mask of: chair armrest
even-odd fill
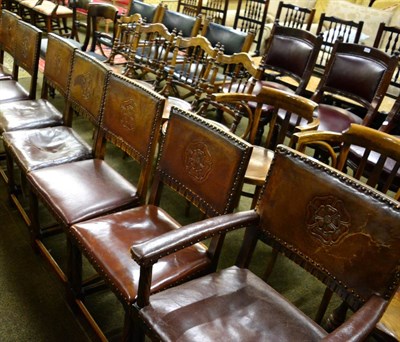
[[[376,295],[373,295],[365,304],[344,323],[323,339],[326,342],[352,341],[350,342],[359,341],[364,341],[367,336],[374,330],[376,325],[379,321],[386,309],[389,302],[383,298]]]
[[[256,101],[256,96],[252,94],[240,93],[213,93],[211,96],[211,100],[220,103],[220,102],[225,103],[230,102],[251,101]]]
[[[132,258],[141,266],[149,266],[155,263],[158,259],[216,235],[225,233],[229,231],[256,224],[259,220],[258,214],[254,211],[246,211],[233,214],[229,214],[208,219],[188,225],[174,231],[171,231],[148,241],[132,246],[131,251]]]

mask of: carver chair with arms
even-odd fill
[[[237,8],[233,25],[233,28],[246,32],[253,32],[254,38],[255,47],[253,50],[255,55],[260,55],[261,45],[263,40],[263,36],[264,28],[267,16],[269,0],[239,0]]]
[[[146,195],[161,126],[161,120],[165,99],[161,96],[142,86],[136,82],[120,75],[108,73],[109,77],[103,80],[104,88],[103,92],[104,97],[101,109],[101,126],[95,138],[93,154],[94,158],[70,162],[50,167],[33,170],[26,175],[31,191],[31,239],[44,255],[49,255],[43,241],[44,233],[38,210],[38,201],[44,204],[63,230],[67,231],[72,224],[112,212],[129,208],[144,203]],[[126,179],[104,159],[107,155],[106,146],[108,142],[121,149],[134,161],[139,165],[138,177]],[[57,265],[53,265],[63,281],[67,281],[64,271]],[[95,87],[101,84],[99,79]],[[146,115],[142,115],[145,107]],[[133,167],[129,171],[133,173]]]
[[[346,175],[283,146],[279,146],[255,211],[242,212],[198,222],[145,242],[132,241],[131,253],[133,258],[141,267],[138,299],[139,323],[153,340],[168,341],[238,340],[243,341],[305,340],[310,341],[364,341],[373,330],[399,285],[399,265],[400,251],[397,247],[400,242],[399,228],[400,212],[398,203]],[[337,293],[355,313],[341,326],[329,333],[303,313],[270,286],[248,269],[254,249],[258,240],[266,242],[277,249]],[[211,236],[222,235],[243,227],[247,227],[242,246],[235,265],[152,295],[149,289],[152,279],[152,270],[167,256],[174,255],[179,250]],[[297,197],[296,204],[287,205],[287,195],[295,193]],[[144,338],[138,329],[137,342]]]
[[[40,44],[42,32],[31,24],[19,20],[14,27],[16,31],[13,42],[14,55],[14,63],[12,75],[12,79],[0,80],[0,104],[8,102],[26,100],[31,100],[35,99],[36,95],[38,73]],[[19,82],[19,69],[23,69],[28,75],[30,79],[28,84],[29,89],[25,89]]]
[[[286,143],[292,147],[296,144],[292,137],[290,140],[285,138],[298,130],[315,130],[318,128],[319,120],[313,117],[313,113],[317,107],[316,103],[303,97],[276,89],[267,87],[263,87],[257,95],[240,93],[225,93],[213,94],[213,101],[220,103],[220,109],[225,111],[223,104],[225,104],[229,113],[232,109],[232,104],[243,110],[238,111],[237,115],[246,111],[242,109],[247,107],[247,111],[253,111],[253,118],[250,133],[249,141],[253,144],[256,136],[258,124],[263,111],[264,104],[267,103],[271,106],[269,128],[265,143],[265,147],[261,146],[253,146],[253,152],[245,176],[245,184],[250,184],[255,186],[255,191],[250,193],[246,192],[242,192],[243,195],[253,198],[252,209],[255,205],[260,191],[273,159],[275,147],[279,144]],[[304,126],[292,126],[294,116],[298,124],[303,120],[308,124]]]
[[[320,122],[319,130],[341,132],[349,127],[351,123],[361,124],[372,127],[377,126],[378,110],[385,95],[397,63],[396,56],[391,56],[377,49],[356,44],[337,42],[333,49],[332,54],[319,83],[311,99],[319,104],[318,115]],[[330,94],[330,99],[324,96]]]
[[[400,27],[392,26],[388,26],[384,23],[381,23],[374,41],[373,47],[381,49],[387,53],[391,55],[397,54],[398,58],[400,53]],[[396,96],[400,95],[400,58],[398,64],[392,78],[387,94],[392,97],[396,98]]]
[[[162,209],[162,186],[168,187],[195,206],[208,218],[232,212],[237,205],[247,163],[251,153],[251,145],[198,116],[173,107],[166,133],[163,139],[149,200],[147,205],[97,218],[89,221],[73,225],[70,230],[70,239],[72,243],[72,274],[70,278],[77,300],[83,297],[80,271],[81,252],[85,255],[123,304],[125,312],[124,340],[132,340],[133,330],[132,325],[136,310],[135,305],[138,292],[139,267],[131,260],[129,248],[133,241],[143,242],[170,231],[177,230],[182,226],[166,211]],[[201,244],[182,251],[171,259],[167,257],[153,272],[152,292],[156,292],[172,285],[214,270],[218,266],[214,262],[219,254],[223,236],[211,240],[208,248]]]
[[[321,51],[316,62],[315,71],[320,74],[324,72],[325,67],[330,58],[334,44],[338,39],[346,43],[351,43],[358,44],[360,40],[361,35],[364,22],[363,21],[357,22],[342,19],[332,16],[327,16],[322,12],[318,25],[316,35],[323,34],[323,41]]]

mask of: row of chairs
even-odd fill
[[[83,295],[80,268],[81,253],[85,254],[126,307],[126,337],[134,333],[131,329],[136,315],[135,301],[141,308],[149,294],[145,280],[150,276],[145,266],[141,272],[143,284],[132,289],[133,279],[126,276],[130,274],[136,279],[128,249],[133,242],[145,241],[141,227],[155,227],[146,231],[153,237],[177,227],[176,222],[169,219],[166,213],[153,206],[143,206],[96,219],[90,222],[74,224],[98,215],[143,203],[136,195],[141,187],[134,189],[111,170],[102,159],[105,139],[119,146],[131,156],[153,156],[161,127],[161,120],[165,99],[137,83],[117,75],[85,54],[80,52],[61,38],[49,35],[49,55],[56,55],[46,63],[48,70],[58,70],[60,59],[71,61],[68,65],[71,71],[63,73],[55,72],[56,76],[65,75],[69,81],[66,113],[73,109],[84,115],[97,118],[94,151],[96,158],[28,171],[26,176],[31,192],[31,223],[30,228],[32,240],[45,254],[42,243],[45,231],[38,228],[37,197],[43,201],[70,237],[71,251],[67,276],[69,284],[74,290],[70,293],[72,300],[80,303]],[[181,193],[195,205],[199,206],[208,217],[230,212],[236,206],[251,150],[250,145],[203,119],[174,108],[161,148],[161,155],[156,168],[155,181],[149,203],[157,205],[159,200],[159,181],[164,182]],[[160,269],[153,269],[154,284],[152,290],[157,291],[173,282],[188,278],[189,274],[206,272],[215,269],[216,264],[203,254],[204,249],[184,250],[181,257],[173,256],[174,269],[165,267],[166,258]],[[19,153],[30,155],[28,146],[24,143],[17,154],[19,139],[32,142],[39,131],[25,131],[3,134],[10,157],[20,166]],[[265,89],[252,99],[259,103],[274,103],[272,94],[279,96],[275,108],[279,103],[288,104],[296,99],[286,94]],[[48,147],[53,155],[55,146],[49,143],[51,129],[47,129],[40,144],[42,153]],[[273,168],[270,175],[276,170],[276,179],[282,179],[282,171],[289,169],[296,173],[296,166],[288,167],[285,161],[283,166]],[[282,157],[278,154],[275,165],[281,160],[296,160],[295,154],[283,148]],[[208,252],[218,257],[220,245],[216,242]],[[97,228],[107,222],[107,239],[103,238],[106,231]],[[374,317],[365,333],[370,331],[379,317]],[[356,310],[361,304],[351,300],[350,307]],[[272,204],[270,200],[261,203],[258,210]],[[327,174],[323,172],[321,184],[327,185]],[[357,190],[363,187],[352,180],[348,180]],[[145,141],[143,133],[149,131],[150,141]],[[300,164],[315,165],[315,162],[305,162],[302,156]],[[57,56],[61,51],[69,51],[71,55]],[[126,247],[114,245],[118,241],[125,241]],[[306,100],[299,100],[293,106],[293,110]],[[277,186],[280,195],[286,193],[281,186]],[[315,183],[315,173],[312,169],[309,174]],[[304,177],[304,167],[299,167],[299,173]],[[368,204],[369,200],[364,194],[360,197]],[[17,25],[28,28],[28,25],[19,21]],[[312,183],[303,182],[305,190]],[[392,293],[387,291],[385,303]],[[113,229],[109,230],[109,224],[114,221]],[[388,199],[382,199],[387,209]],[[371,197],[376,199],[378,195],[374,192]],[[146,117],[141,108],[146,108]],[[292,222],[306,222],[301,219]],[[175,264],[179,258],[182,264]],[[314,106],[307,110],[312,113]],[[24,140],[28,134],[32,138]],[[360,204],[358,197],[354,203]],[[393,218],[394,225],[398,218]],[[121,273],[114,273],[117,268]],[[136,131],[142,134],[131,134]]]

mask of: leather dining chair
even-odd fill
[[[40,44],[42,32],[31,24],[18,20],[16,24],[14,21],[14,26],[9,26],[9,28],[14,27],[16,30],[13,42],[13,47],[14,65],[11,79],[0,80],[0,104],[8,102],[27,100],[32,100],[36,98],[37,80],[38,76],[39,54]],[[19,83],[19,69],[23,69],[28,75],[30,79],[29,84],[27,89]]]
[[[77,301],[83,303],[85,291],[81,281],[81,253],[86,256],[108,286],[120,300],[125,310],[124,331],[123,340],[133,340],[133,324],[136,311],[136,299],[142,289],[138,287],[139,267],[131,258],[129,251],[130,244],[142,242],[175,230],[180,230],[181,225],[164,209],[162,201],[163,187],[171,189],[182,198],[187,200],[207,217],[213,217],[232,212],[237,205],[245,171],[251,152],[251,145],[196,115],[173,107],[167,130],[160,147],[160,153],[154,174],[149,200],[146,205],[100,217],[88,221],[75,224],[69,229],[69,236],[72,243],[71,254],[71,285]],[[172,285],[214,270],[217,265],[213,262],[219,254],[223,236],[211,240],[208,248],[203,244],[194,246],[178,254],[171,259],[167,257],[153,271],[153,280],[150,291],[157,292]]]
[[[160,17],[162,9],[163,11],[163,6],[161,5],[156,5],[150,4],[140,1],[131,0],[129,6],[126,16],[129,16],[137,13],[140,14],[143,19],[146,23],[153,23],[160,22]]]
[[[161,23],[165,25],[171,33],[174,29],[184,37],[194,37],[199,34],[202,22],[202,17],[199,15],[195,17],[182,13],[170,10],[167,8],[165,8],[162,14]]]
[[[137,302],[139,308],[135,341],[144,341],[143,331],[154,341],[209,341],[214,340],[263,341],[364,341],[374,329],[399,285],[400,236],[399,232],[400,210],[398,203],[342,173],[284,146],[279,146],[255,210],[236,213],[206,220],[189,225],[147,241],[132,241],[131,254],[140,267],[139,294]],[[354,312],[344,323],[329,332],[302,312],[298,308],[250,270],[249,266],[256,244],[260,240],[268,243],[335,292]],[[154,294],[149,289],[153,280],[152,271],[165,259],[210,236],[224,235],[246,226],[244,238],[234,266],[226,267],[216,272]],[[308,292],[303,283],[291,283],[292,288],[301,289],[303,295]],[[296,194],[296,203],[288,204],[288,194]]]
[[[101,113],[92,112],[101,117],[98,131],[94,138],[94,148],[92,158],[81,160],[75,160],[71,162],[33,170],[27,173],[27,180],[30,191],[30,213],[31,223],[30,232],[33,245],[51,261],[51,254],[45,244],[46,230],[39,209],[39,202],[45,205],[51,217],[55,219],[59,227],[63,232],[67,232],[72,224],[116,211],[133,207],[145,203],[146,196],[161,128],[161,119],[165,101],[163,97],[136,82],[125,77],[114,73],[99,74],[100,69],[97,76],[103,76],[96,79],[94,72],[87,74],[88,68],[83,74],[93,77],[86,76],[86,83],[87,92],[82,93],[83,77],[79,78],[80,86],[76,86],[70,91],[80,93],[83,98],[93,99],[94,92],[100,84],[102,91],[96,97],[102,97]],[[125,152],[132,162],[138,166],[138,178],[134,180],[125,178],[118,170],[105,160],[110,149],[106,149],[107,142]],[[67,282],[66,274],[67,270],[61,268],[58,264],[53,262],[52,265],[62,281]],[[133,172],[133,164],[130,171]]]
[[[332,54],[318,85],[311,99],[319,104],[317,115],[320,121],[319,130],[341,132],[347,128],[352,123],[373,127],[377,125],[378,111],[386,92],[397,64],[396,56],[390,56],[384,52],[374,48],[356,44],[343,43],[338,41],[333,48]],[[326,94],[332,95],[331,100],[327,103]],[[364,113],[357,111],[357,107],[361,109]]]
[[[14,161],[9,149],[10,147],[8,139],[14,135],[8,135],[4,133],[22,130],[25,137],[29,135],[26,130],[46,127],[59,126],[63,124],[65,116],[66,100],[69,87],[69,81],[71,74],[75,47],[63,38],[51,32],[48,36],[49,43],[48,60],[45,64],[42,87],[41,98],[36,100],[30,100],[18,101],[0,104],[0,133],[5,134],[3,137],[3,144],[7,159],[7,173],[1,170],[3,178],[7,181],[9,195],[18,208],[23,209],[16,195],[19,190],[15,182],[13,169],[14,165]],[[49,88],[56,90],[64,101],[64,106],[62,114],[48,99]],[[29,221],[23,210],[20,210],[27,223]],[[27,170],[29,167],[23,169]]]

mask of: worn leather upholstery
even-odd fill
[[[251,153],[251,145],[198,116],[173,107],[172,112],[163,141],[148,205],[143,206],[73,225],[68,231],[76,254],[78,249],[85,255],[122,302],[126,310],[125,329],[125,336],[132,336],[132,321],[135,310],[134,305],[138,295],[139,266],[130,258],[129,247],[133,242],[144,242],[180,229],[181,225],[159,206],[162,186],[168,186],[203,212],[207,217],[214,216],[233,211],[237,204],[243,182],[244,173]],[[150,288],[152,292],[157,291],[215,269],[214,256],[220,253],[220,243],[218,238],[211,241],[209,250],[203,245],[196,245],[182,251],[171,258],[165,257],[153,270],[154,278]],[[76,285],[74,293],[82,296],[80,289],[81,283],[76,275],[81,266],[74,264],[71,283]]]
[[[142,325],[152,339],[166,341],[214,341],[218,340],[237,341],[309,341],[320,340],[345,341],[349,340],[362,341],[372,332],[399,285],[400,235],[400,209],[397,202],[360,183],[352,178],[287,147],[279,146],[255,211],[241,212],[199,222],[146,242],[134,244],[131,249],[133,259],[142,266],[143,272],[162,261],[163,257],[215,234],[224,234],[233,229],[248,226],[236,265],[150,296],[144,290],[143,306],[139,313]],[[260,239],[267,242],[319,279],[339,295],[355,313],[345,322],[329,334],[282,297],[247,269],[256,243]],[[296,204],[287,205],[287,195],[296,193]]]

